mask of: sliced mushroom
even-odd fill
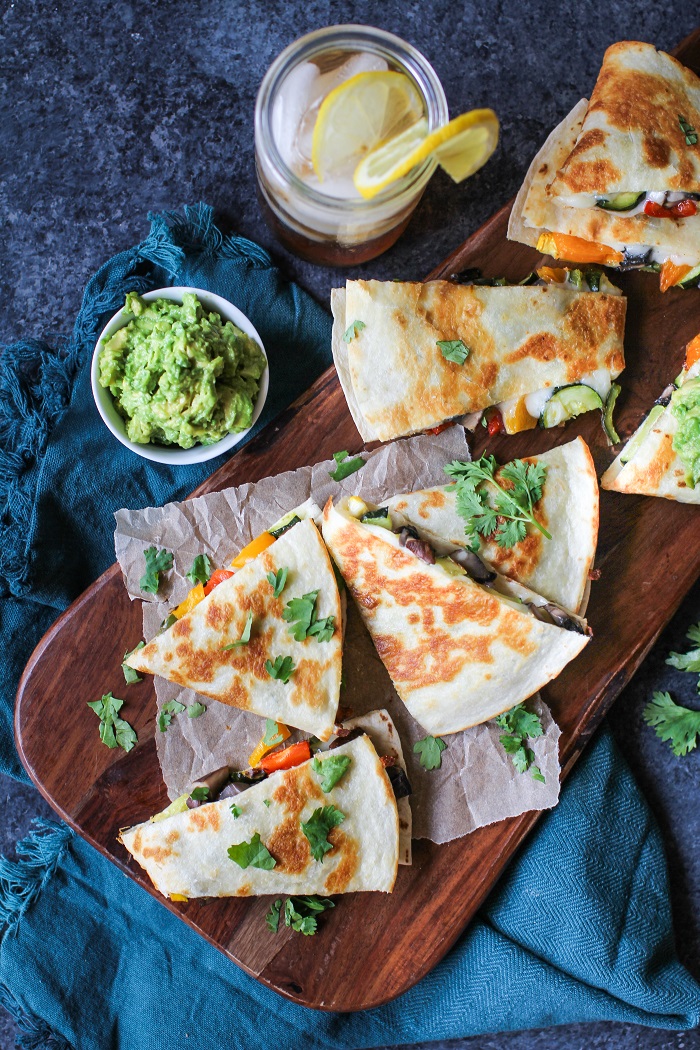
[[[403,769],[399,765],[386,766],[386,772],[390,780],[395,796],[397,800],[403,797],[407,797],[412,794],[412,788],[407,776]]]
[[[339,731],[335,739],[328,745],[328,750],[331,750],[340,746],[364,734],[365,730],[358,726],[357,726],[350,730],[345,730],[343,726],[343,732]]]
[[[450,555],[451,559],[457,564],[464,568],[470,577],[476,582],[485,585],[492,583],[497,577],[497,573],[493,570],[487,567],[478,555],[472,551],[464,549],[454,552]]]
[[[187,801],[188,808],[196,808],[205,801],[210,802],[217,799],[222,789],[229,779],[230,771],[228,766],[223,766],[197,780],[192,786],[192,792],[197,788],[207,788],[209,793],[206,800],[197,800],[190,797]]]
[[[398,532],[400,545],[405,547],[406,542],[409,538],[420,539],[418,532],[411,526],[402,526],[400,529],[396,530]]]
[[[404,546],[416,557],[428,564],[435,564],[435,555],[433,549],[426,541],[412,537],[408,537],[405,541]]]

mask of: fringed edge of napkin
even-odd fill
[[[224,237],[214,222],[212,207],[201,202],[177,212],[149,213],[150,231],[144,242],[113,257],[99,269],[87,284],[72,337],[57,336],[53,346],[38,340],[27,340],[6,346],[0,358],[0,581],[5,581],[10,592],[21,598],[25,591],[30,572],[34,516],[35,482],[29,472],[45,451],[51,434],[70,404],[77,372],[91,354],[103,322],[120,308],[128,291],[144,292],[153,286],[153,274],[144,273],[144,262],[163,268],[173,279],[182,268],[186,255],[196,253],[239,260],[260,270],[274,265],[268,253],[254,242],[235,235]]]

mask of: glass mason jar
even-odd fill
[[[255,149],[259,199],[268,224],[281,242],[293,253],[316,263],[331,265],[350,265],[374,258],[390,247],[404,230],[437,164],[431,157],[371,199],[366,201],[352,188],[352,196],[333,196],[323,192],[313,173],[305,178],[294,172],[285,158],[278,138],[285,133],[279,117],[283,98],[289,112],[289,93],[300,91],[300,81],[309,70],[312,77],[334,72],[349,60],[385,68],[408,75],[421,96],[430,132],[449,120],[445,93],[435,71],[419,51],[393,34],[368,26],[340,25],[315,31],[294,42],[279,55],[266,73],[258,93],[255,114]],[[304,97],[298,94],[297,112],[303,111]],[[323,96],[314,103],[319,106]]]

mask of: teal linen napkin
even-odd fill
[[[390,1005],[357,1015],[321,1014],[289,1003],[248,977],[63,825],[47,823],[18,848],[18,862],[0,861],[0,987],[3,1004],[19,1019],[26,1047],[144,1048],[245,1046],[251,1050],[271,1045],[352,1048],[460,1037],[480,1032],[606,1019],[670,1028],[691,1028],[700,1021],[700,989],[675,958],[665,865],[659,836],[644,802],[608,735],[602,734],[563,789],[561,805],[545,817],[482,914],[443,962],[416,987]],[[0,766],[17,777],[23,774],[12,744],[11,715],[17,680],[32,648],[59,612],[113,560],[112,511],[118,507],[151,505],[182,497],[220,464],[171,469],[141,461],[117,444],[98,418],[89,389],[89,357],[101,325],[121,304],[126,291],[176,283],[198,285],[222,294],[240,306],[258,328],[271,360],[271,387],[261,426],[307,387],[329,361],[330,319],[306,294],[284,281],[261,248],[238,237],[221,238],[209,208],[200,205],[180,215],[155,216],[146,241],[106,263],[88,285],[73,336],[51,348],[36,341],[7,348],[0,362],[0,579],[0,634],[7,660],[0,693]]]

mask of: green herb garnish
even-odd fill
[[[199,702],[195,702],[187,707],[187,714],[189,718],[196,718],[201,716],[206,710],[206,706]]]
[[[195,557],[191,568],[186,575],[193,585],[200,583],[204,585],[207,583],[211,575],[211,565],[209,557],[205,554],[200,554]]]
[[[278,725],[277,721],[272,719],[267,718],[266,721],[265,730],[263,738],[263,742],[266,747],[272,748],[283,742],[284,737],[277,727]]]
[[[343,336],[343,340],[348,343],[357,336],[357,334],[366,328],[366,324],[360,320],[355,320],[346,329]]]
[[[239,818],[242,812],[241,808],[235,803],[231,803],[230,810],[234,818],[235,819]]]
[[[333,481],[340,482],[357,471],[364,465],[365,461],[359,456],[348,460],[349,453],[346,449],[342,451],[333,453],[333,458],[336,464],[336,469],[333,471],[329,471],[329,475]]]
[[[485,455],[475,462],[454,461],[443,470],[455,480],[457,511],[465,520],[465,532],[471,539],[471,549],[477,551],[479,546],[478,535],[494,539],[501,548],[511,547],[525,538],[528,524],[534,525],[548,540],[552,536],[534,516],[533,506],[540,499],[546,476],[546,467],[538,463],[526,463],[521,460],[515,460],[500,468],[500,479],[511,483],[512,487],[506,489],[494,478],[498,467],[495,457]],[[495,490],[494,503],[490,502],[489,485]]]
[[[161,624],[159,629],[159,633],[161,633],[168,629],[176,622],[178,618],[172,613],[163,620]]]
[[[145,646],[145,642],[142,640],[130,651],[125,651],[123,661],[121,666],[126,684],[134,684],[142,681],[136,670],[129,666],[126,661],[132,654]]]
[[[668,741],[674,754],[679,757],[696,748],[700,731],[700,712],[676,704],[667,692],[654,691],[653,701],[646,706],[643,712],[643,717],[648,724],[654,727],[657,735],[661,740]]]
[[[314,757],[312,764],[313,771],[318,775],[321,781],[321,787],[324,793],[329,793],[346,772],[351,762],[351,757],[347,755],[331,755],[324,758]]]
[[[273,594],[274,598],[278,598],[284,589],[289,571],[287,567],[279,568],[276,573],[268,572],[266,577],[273,589]]]
[[[696,145],[698,142],[698,136],[694,127],[687,122],[682,115],[678,114],[678,118],[681,129],[685,136],[685,141],[687,145]]]
[[[291,657],[278,655],[273,663],[269,659],[265,661],[265,669],[271,678],[280,680],[287,685],[295,666]]]
[[[447,746],[441,738],[429,735],[415,743],[413,749],[414,753],[420,754],[420,764],[427,770],[432,770],[441,767],[441,755]]]
[[[283,619],[289,623],[288,632],[298,641],[302,641],[309,637],[315,637],[318,642],[330,641],[334,633],[335,627],[335,617],[331,615],[318,620],[315,606],[319,591],[317,590],[305,594],[300,598],[294,598],[289,601],[283,611]]]
[[[180,713],[185,710],[185,705],[175,700],[171,700],[164,703],[160,710],[157,721],[158,727],[161,732],[165,732],[171,723],[173,715]]]
[[[266,870],[272,870],[276,865],[275,859],[261,842],[260,835],[256,831],[250,842],[244,842],[230,846],[227,851],[229,858],[243,869],[254,867]]]
[[[251,631],[253,620],[253,614],[250,610],[247,615],[246,622],[242,633],[240,639],[222,647],[220,651],[228,651],[244,645],[248,644],[250,640]]]
[[[278,931],[281,907],[282,903],[282,899],[276,899],[273,903],[269,911],[266,916],[266,923],[270,931],[276,934]]]
[[[263,806],[264,804],[266,808],[269,808],[271,804],[271,800],[267,799],[264,799],[263,802]]]
[[[203,802],[209,802],[210,788],[205,785],[194,788],[190,794],[190,798],[196,801]]]
[[[697,647],[685,653],[679,653],[671,652],[666,663],[680,670],[695,673],[700,673],[700,623],[690,627],[686,635],[690,641],[697,643]],[[698,690],[700,693],[700,679],[698,682]]]
[[[317,915],[335,906],[332,900],[314,895],[310,896],[298,896],[287,898],[284,905],[284,917],[285,925],[307,936],[315,934],[317,929]],[[278,931],[282,902],[279,898],[273,904],[266,917],[267,927],[274,933]]]
[[[301,823],[302,831],[309,842],[313,858],[318,861],[323,861],[325,854],[331,850],[332,846],[327,840],[327,836],[331,830],[345,820],[345,815],[333,805],[329,805],[315,809],[308,821]]]
[[[118,715],[125,701],[114,697],[111,691],[102,696],[100,700],[92,702],[88,702],[88,706],[97,714],[100,720],[100,738],[102,742],[112,749],[118,746],[128,753],[137,744],[137,735],[132,726]]]
[[[463,340],[451,340],[437,341],[437,345],[440,349],[444,358],[449,361],[462,365],[466,360],[470,352],[470,348],[463,343]]]
[[[527,739],[536,738],[544,735],[541,720],[537,714],[526,709],[523,704],[519,704],[504,714],[497,716],[494,720],[497,726],[507,731],[498,738],[506,753],[510,755],[514,766],[518,772],[523,773],[529,769],[534,779],[545,783],[545,779],[540,770],[534,763],[535,756],[533,751],[526,744]]]
[[[146,566],[146,571],[139,581],[139,585],[142,592],[157,594],[159,587],[159,576],[160,572],[171,570],[173,563],[173,555],[165,549],[159,551],[152,546],[144,551],[144,555]]]

